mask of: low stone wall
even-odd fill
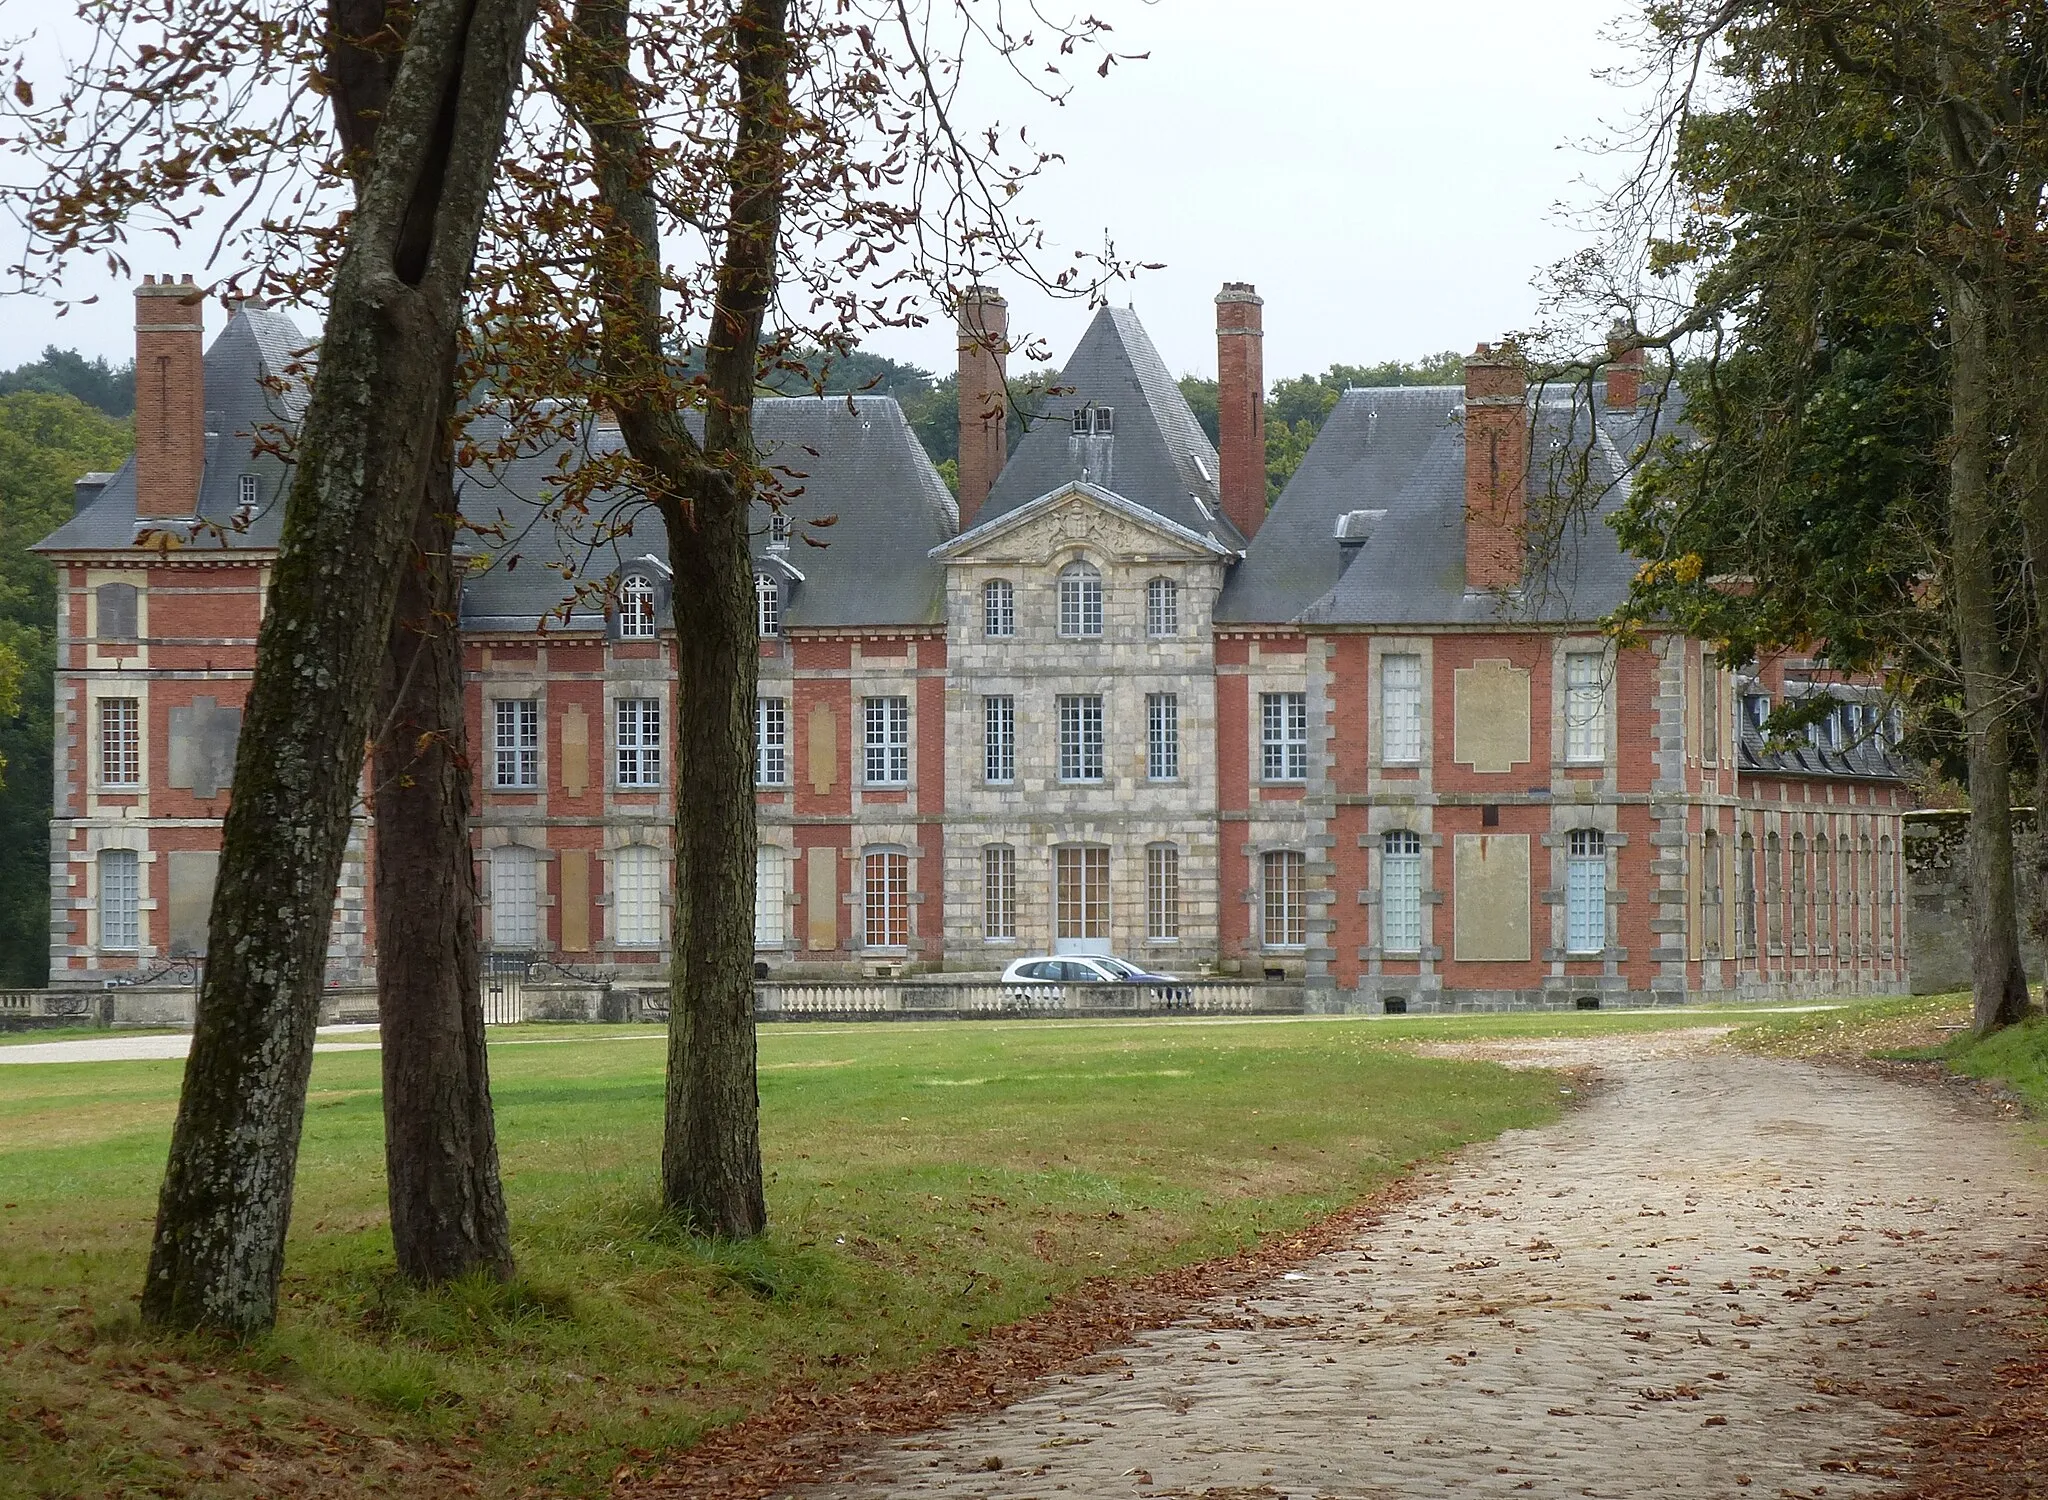
[[[835,982],[759,983],[756,987],[756,1016],[762,1020],[848,1019],[962,1019],[1007,1016],[1124,1016],[1184,1014],[1302,1014],[1307,1008],[1302,985],[1204,979],[1166,985],[1048,984],[1008,984],[986,979],[951,979],[933,975],[930,979],[863,983]]]
[[[1945,993],[1970,988],[1969,813],[1963,809],[1912,811],[1904,816],[1904,853],[1906,869],[1911,992],[1916,995]],[[2039,894],[2035,873],[2039,834],[2033,809],[2014,809],[2015,868],[2023,957],[2030,976],[2042,973],[2044,950],[2028,919],[2037,906]]]

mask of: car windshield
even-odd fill
[[[1114,958],[1096,957],[1093,962],[1110,973],[1116,979],[1128,979],[1142,972],[1135,967]]]

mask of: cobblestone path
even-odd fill
[[[1998,1328],[2037,1236],[2048,1180],[2025,1133],[1977,1114],[1938,1089],[1710,1049],[1700,1032],[1519,1048],[1531,1062],[1595,1062],[1604,1081],[1589,1103],[1552,1129],[1513,1133],[1434,1172],[1429,1189],[1362,1233],[1353,1248],[1316,1259],[1250,1297],[1221,1302],[1047,1385],[1002,1412],[881,1449],[839,1481],[805,1493],[850,1497],[1206,1496],[1210,1499],[1443,1496],[1849,1496],[1887,1493],[1907,1455],[1898,1403],[1936,1414],[1980,1384],[2010,1348]]]

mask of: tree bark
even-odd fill
[[[1974,1025],[1981,1035],[2023,1018],[2028,1008],[2027,984],[2019,947],[2013,862],[2007,722],[2011,676],[2005,669],[1998,628],[1995,553],[1996,512],[1990,491],[1991,379],[1987,314],[1980,292],[1965,274],[1948,277],[1952,418],[1949,501],[1955,626],[1962,669],[1971,815],[1972,964]]]
[[[397,1264],[409,1279],[428,1285],[475,1271],[502,1278],[511,1275],[510,1229],[499,1171],[483,1029],[474,857],[470,845],[470,773],[458,621],[462,573],[453,552],[460,523],[453,482],[453,387],[443,395],[440,440],[414,525],[410,565],[402,576],[375,707],[380,736],[373,750],[378,987],[389,1215]],[[387,0],[329,0],[328,80],[336,127],[360,189],[365,185],[402,50],[387,21]]]
[[[726,171],[730,210],[707,346],[705,439],[697,445],[675,413],[666,381],[658,297],[659,231],[642,118],[627,64],[630,0],[579,0],[571,107],[591,137],[606,224],[598,294],[604,310],[603,364],[629,452],[650,472],[669,541],[677,644],[675,859],[669,1049],[662,1168],[664,1206],[682,1223],[709,1236],[748,1237],[765,1229],[766,1211],[759,1140],[753,978],[756,819],[752,746],[759,653],[748,529],[758,472],[751,420],[763,319],[775,286],[777,243],[786,173],[788,75],[792,57],[785,0],[743,0],[733,21],[738,130]]]
[[[462,573],[453,550],[458,527],[449,448],[444,441],[415,524],[412,565],[402,577],[378,698],[377,717],[385,729],[374,755],[379,1008],[389,1208],[394,1248],[401,1273],[427,1285],[474,1272],[508,1278],[513,1268],[509,1222],[498,1166],[481,1001],[475,865],[470,845],[470,765],[467,752],[458,611]]]
[[[371,709],[405,555],[435,451],[463,299],[535,0],[423,0],[418,7],[334,288],[306,415],[238,753],[209,935],[209,956],[141,1303],[153,1324],[251,1334],[273,1324],[335,891],[362,773]]]

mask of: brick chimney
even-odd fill
[[[1525,368],[1518,350],[1511,343],[1495,347],[1482,343],[1465,362],[1465,547],[1467,591],[1487,591],[1516,588],[1523,580],[1526,540],[1526,479],[1529,441]]]
[[[958,468],[958,503],[960,530],[969,530],[1007,460],[1007,303],[992,287],[973,283],[963,291],[959,313],[958,399],[959,419]]]
[[[203,369],[203,293],[188,274],[180,281],[146,275],[136,290],[135,465],[137,517],[192,517],[197,511],[205,448]]]
[[[1255,535],[1267,512],[1267,494],[1263,398],[1262,301],[1251,283],[1226,282],[1216,298],[1219,386],[1219,496],[1222,510],[1248,541]]]
[[[1641,379],[1645,362],[1645,350],[1631,342],[1635,335],[1631,326],[1626,321],[1616,320],[1611,326],[1607,340],[1609,360],[1606,370],[1606,405],[1610,411],[1633,412],[1639,403]]]

